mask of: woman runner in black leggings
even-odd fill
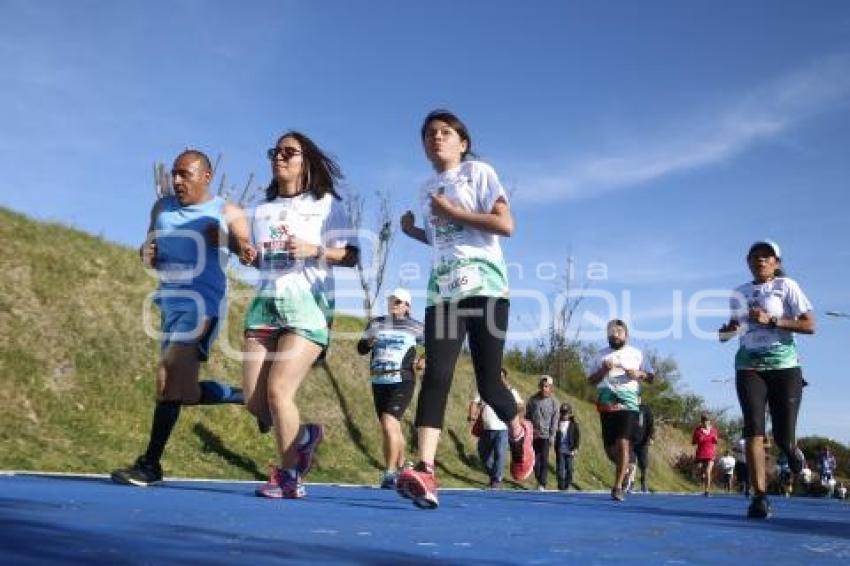
[[[731,318],[719,330],[721,343],[740,334],[740,345],[735,358],[736,388],[744,420],[744,432],[750,479],[755,493],[747,513],[749,518],[768,518],[771,510],[766,494],[764,444],[766,403],[770,409],[774,438],[780,450],[786,455],[792,472],[796,475],[801,471],[804,461],[802,453],[796,446],[796,423],[804,384],[796,344],[793,333],[814,334],[815,321],[811,303],[795,281],[785,276],[781,268],[781,250],[776,243],[766,240],[753,243],[746,258],[754,280],[738,287],[731,298]]]
[[[422,508],[436,508],[438,504],[436,480],[433,467],[454,370],[464,339],[468,335],[477,386],[480,396],[510,428],[511,474],[516,480],[523,480],[532,472],[534,459],[531,424],[519,415],[514,397],[500,377],[509,309],[507,271],[499,243],[499,236],[510,236],[515,228],[506,193],[492,167],[480,161],[470,160],[472,140],[464,124],[451,112],[438,110],[429,114],[422,123],[421,136],[426,155],[436,172],[421,188],[419,197],[425,228],[416,227],[414,214],[408,210],[401,218],[401,228],[406,235],[433,247],[433,262],[428,287],[424,329],[426,366],[419,395],[415,422],[418,438],[418,462],[415,467],[403,470],[397,481],[397,491]]]

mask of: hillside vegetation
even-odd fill
[[[144,305],[156,281],[141,268],[136,251],[61,225],[38,222],[0,207],[0,469],[103,473],[133,460],[146,444],[153,403],[153,377],[158,355],[158,344],[144,332]],[[313,370],[299,394],[302,419],[326,424],[329,436],[320,449],[311,481],[375,484],[382,458],[379,433],[367,380],[367,359],[356,354],[354,340],[334,339],[326,364]],[[165,455],[163,465],[169,476],[247,479],[262,479],[275,454],[272,436],[259,434],[254,420],[239,406],[185,408]],[[475,394],[470,361],[465,357],[459,362],[448,410],[446,427],[438,458],[441,484],[451,486],[482,486],[485,481],[465,419],[468,401]],[[577,461],[576,482],[581,489],[606,489],[613,471],[603,454],[598,419],[593,406],[557,390],[557,399],[571,401],[582,428],[583,444]],[[241,321],[249,290],[239,286],[214,354],[202,373],[238,385],[241,365],[234,356],[241,343]],[[654,458],[651,485],[656,490],[693,490],[693,485],[672,468],[682,452],[690,452],[689,439],[676,429],[661,427],[652,454]],[[527,399],[536,389],[537,376],[512,372],[511,381]],[[364,321],[340,316],[336,329],[358,332]],[[410,439],[415,402],[404,424]],[[159,316],[152,306],[147,311],[155,326]]]

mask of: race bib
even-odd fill
[[[452,269],[454,270],[437,278],[437,284],[441,297],[448,299],[469,295],[482,289],[483,285],[482,275],[480,269],[477,265],[468,265]]]

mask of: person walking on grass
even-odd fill
[[[698,475],[702,484],[703,494],[706,498],[710,495],[713,467],[716,454],[716,446],[719,440],[717,429],[711,425],[710,418],[706,415],[702,415],[700,419],[700,425],[695,428],[692,435],[692,444],[696,446],[695,461]]]
[[[413,396],[415,384],[415,371],[424,368],[424,358],[418,356],[416,350],[423,342],[422,323],[411,317],[411,295],[407,289],[397,288],[388,296],[387,305],[388,315],[374,318],[369,321],[362,337],[357,344],[358,353],[362,355],[370,353],[370,378],[374,404],[382,433],[385,468],[380,479],[380,488],[394,489],[399,470],[402,466],[405,453],[405,439],[401,427],[401,420]]]
[[[469,403],[467,421],[472,424],[480,420],[480,431],[478,431],[477,448],[478,454],[488,476],[488,488],[497,489],[502,485],[505,464],[507,460],[508,448],[508,426],[500,420],[493,409],[482,400],[480,394],[476,394],[475,398]],[[506,369],[501,368],[501,378],[510,391],[520,410],[522,406],[522,400],[517,390],[509,385],[507,379],[508,373]]]
[[[614,481],[611,490],[612,499],[621,503],[625,499],[623,486],[627,478],[630,448],[639,412],[640,402],[640,382],[653,382],[654,372],[649,363],[648,359],[641,350],[627,344],[628,330],[626,325],[622,320],[614,319],[607,324],[608,347],[601,350],[592,364],[593,371],[587,377],[588,382],[597,386],[597,409],[600,415],[601,427],[606,454],[615,467]]]
[[[533,426],[534,434],[533,446],[535,454],[534,472],[538,489],[542,491],[546,489],[548,475],[549,457],[557,428],[559,417],[559,403],[553,395],[554,381],[551,376],[543,375],[538,384],[538,392],[531,396],[526,403],[526,419],[530,420]]]
[[[410,237],[432,247],[433,257],[428,287],[424,326],[426,366],[419,394],[416,416],[418,460],[414,468],[402,470],[396,489],[420,508],[433,509],[439,505],[434,464],[455,365],[467,335],[478,390],[482,398],[509,427],[512,478],[523,481],[533,469],[532,426],[518,413],[516,400],[500,377],[509,313],[507,270],[498,237],[508,237],[514,232],[514,222],[506,193],[492,167],[481,161],[471,159],[472,141],[467,128],[457,116],[447,110],[435,110],[424,119],[420,133],[426,156],[436,173],[421,187],[419,197],[425,227],[416,226],[414,213],[408,210],[401,218],[401,230]]]
[[[256,490],[256,495],[268,498],[300,498],[306,495],[303,479],[311,468],[315,451],[324,434],[320,424],[302,424],[296,398],[299,388],[312,366],[328,347],[335,305],[333,266],[354,267],[360,251],[337,190],[342,174],[338,164],[321,150],[308,136],[296,131],[288,131],[278,138],[276,145],[267,151],[271,166],[272,180],[266,191],[266,200],[254,209],[251,219],[251,235],[259,253],[255,264],[259,271],[256,295],[246,311],[244,326],[243,364],[243,384],[246,408],[262,423],[273,426],[279,463],[273,467],[268,482]]]
[[[762,519],[770,516],[771,510],[766,493],[765,446],[765,414],[767,405],[770,411],[773,434],[777,446],[787,457],[792,473],[796,475],[801,472],[805,457],[796,445],[796,426],[804,383],[794,333],[812,334],[816,331],[812,305],[797,282],[786,276],[782,268],[781,250],[775,242],[761,239],[751,246],[746,257],[752,280],[736,288],[730,300],[731,318],[719,330],[719,341],[724,342],[740,335],[740,346],[735,356],[736,388],[743,416],[748,468],[754,495],[747,512],[748,517]]]
[[[152,207],[146,240],[139,250],[144,267],[155,270],[160,283],[154,297],[161,314],[161,336],[160,359],[156,372],[156,400],[147,449],[131,466],[114,470],[110,479],[119,484],[142,486],[157,484],[163,480],[161,458],[183,406],[243,402],[242,390],[214,380],[199,380],[200,367],[208,358],[221,321],[226,315],[227,278],[225,272],[228,248],[239,256],[242,263],[250,263],[256,253],[249,243],[246,218],[240,208],[210,194],[209,187],[213,174],[209,158],[198,150],[185,150],[175,159],[171,173],[174,194],[160,198]],[[220,247],[221,231],[226,231],[227,247]]]

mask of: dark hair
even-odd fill
[[[178,155],[175,161],[179,159],[184,156],[191,156],[196,158],[200,160],[207,170],[212,174],[213,170],[211,162],[208,156],[203,152],[199,150],[193,149],[186,149]]]
[[[302,156],[302,189],[311,191],[317,200],[329,193],[338,200],[342,200],[336,189],[339,182],[344,176],[338,163],[322,151],[309,137],[295,130],[290,130],[281,135],[278,139],[276,145],[286,138],[295,138],[301,146]],[[266,200],[271,201],[278,196],[278,185],[277,180],[273,178],[266,190]]]
[[[777,254],[776,248],[774,248],[772,244],[766,241],[761,241],[753,244],[749,250],[746,257],[748,262],[757,250],[767,250],[772,257],[776,258],[780,265],[774,272],[774,277],[785,277],[786,275],[785,271],[781,267],[782,259]]]
[[[477,156],[472,150],[472,140],[468,130],[464,123],[453,113],[444,109],[437,109],[430,112],[423,121],[421,128],[421,138],[424,142],[428,125],[433,121],[437,120],[445,122],[450,127],[457,132],[461,139],[467,142],[467,146],[466,151],[462,154],[461,159],[465,160],[468,158]]]
[[[608,323],[606,329],[608,333],[614,327],[620,327],[624,329],[628,336],[628,328],[626,324],[623,320],[619,319],[613,319]]]

